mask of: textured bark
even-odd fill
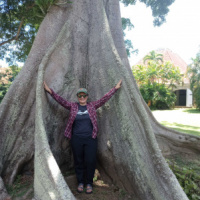
[[[44,76],[45,67],[47,66],[48,60],[57,46],[58,46],[64,36],[65,37],[68,25],[68,22],[66,22],[63,27],[54,43],[48,50],[43,58],[39,68],[37,80],[36,97],[36,104],[35,127],[35,168],[34,181],[35,199],[54,199],[56,200],[75,199],[64,179],[52,153],[49,146],[43,118],[43,113],[45,109],[44,100],[43,80]]]
[[[11,200],[10,196],[8,194],[3,181],[1,177],[0,180],[0,200]]]
[[[42,84],[43,79],[59,94],[70,101],[76,101],[75,92],[80,87],[87,87],[90,100],[98,99],[117,83],[119,79],[123,78],[123,86],[111,100],[98,110],[99,133],[98,137],[99,143],[98,157],[101,167],[118,186],[124,188],[135,195],[135,199],[158,200],[183,200],[187,198],[175,177],[164,160],[160,151],[153,131],[163,135],[164,128],[160,129],[150,114],[148,109],[141,100],[141,96],[131,72],[125,50],[121,25],[120,13],[118,0],[77,0],[67,7],[53,6],[42,23],[24,67],[14,82],[1,104],[0,111],[0,128],[1,132],[0,143],[0,173],[6,183],[12,184],[17,174],[23,171],[30,170],[31,163],[35,151],[34,183],[35,199],[47,200],[52,199],[74,199],[58,168],[65,164],[67,170],[73,166],[69,143],[63,136],[64,130],[68,115],[68,111],[61,107],[49,96],[44,92]],[[170,136],[169,142],[172,143],[174,137]],[[173,134],[169,130],[165,137]],[[198,145],[196,151],[200,152]]]

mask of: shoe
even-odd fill
[[[79,183],[78,185],[77,192],[82,193],[84,188],[84,184],[83,183]]]
[[[87,184],[86,189],[86,194],[91,194],[93,192],[93,188],[91,184]]]

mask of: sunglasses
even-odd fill
[[[85,98],[89,95],[77,95],[78,98],[82,98],[81,97]]]

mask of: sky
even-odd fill
[[[132,41],[134,48],[139,50],[138,55],[132,55],[129,59],[131,67],[151,51],[161,48],[167,48],[178,54],[187,64],[191,64],[191,58],[195,58],[196,54],[200,49],[200,0],[175,0],[175,2],[169,7],[170,11],[166,17],[166,23],[165,23],[159,27],[153,27],[153,19],[151,9],[146,7],[143,3],[138,2],[133,6],[124,7],[121,3],[121,13],[122,17],[130,18],[132,23],[134,24],[134,28],[130,31],[126,31],[126,37]],[[5,62],[0,60],[0,65],[6,66]]]
[[[200,0],[175,0],[175,2],[169,7],[170,11],[166,17],[166,23],[165,23],[159,27],[153,27],[153,19],[151,9],[146,7],[145,4],[138,2],[133,6],[123,7],[125,6],[121,5],[121,13],[122,17],[130,18],[131,21],[134,27],[131,31],[126,31],[126,37],[132,41],[134,48],[139,50],[138,55],[132,55],[129,59],[131,66],[135,64],[146,55],[151,51],[161,48],[167,48],[178,54],[187,64],[191,64],[191,58],[195,58],[197,53],[200,49]]]

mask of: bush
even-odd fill
[[[197,109],[200,110],[200,86],[198,86],[193,92],[194,102]]]
[[[180,167],[174,162],[172,162],[168,160],[168,162],[169,166],[175,175],[179,182],[179,183],[190,200],[200,200],[200,189],[199,191],[200,185],[200,175],[195,172],[196,171],[191,168],[189,168],[185,166],[184,167]]]
[[[13,65],[14,66],[11,66],[7,68],[0,68],[0,102],[1,102],[8,90],[14,79],[20,71],[22,69],[18,67]]]
[[[168,61],[161,63],[154,60],[150,60],[147,64],[134,66],[132,67],[133,74],[140,89],[142,95],[144,99],[148,105],[152,109],[169,109],[174,107],[176,100],[176,96],[172,90],[176,87],[176,84],[180,84],[182,79],[182,76],[178,67]],[[144,57],[149,59],[149,56]],[[157,54],[157,56],[159,55],[161,54]],[[156,58],[159,59],[161,58]]]
[[[169,89],[163,84],[161,84],[155,83],[151,85],[145,84],[147,85],[141,85],[140,90],[141,93],[145,101],[149,105],[151,109],[169,109],[174,107],[176,100],[176,95]],[[149,104],[149,100],[152,103],[150,104]]]

